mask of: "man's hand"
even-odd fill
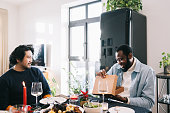
[[[102,77],[103,78],[107,77],[106,76],[106,71],[104,69],[99,72],[96,72],[97,75]]]
[[[117,100],[121,101],[125,103],[129,102],[128,101],[128,98],[127,97],[123,97],[119,95],[114,96],[118,99]]]
[[[105,97],[109,98],[120,101],[126,103],[128,102],[128,98],[127,97],[123,97],[119,95],[115,95],[115,96],[110,94],[106,94]]]

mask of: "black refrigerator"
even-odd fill
[[[104,69],[108,70],[115,62],[116,64],[115,56],[116,48],[123,44],[126,44],[132,47],[134,56],[139,59],[142,63],[147,64],[147,41],[146,16],[143,15],[137,12],[127,8],[123,8],[125,9],[120,9],[108,12],[105,12],[101,14],[100,28],[101,28],[101,60],[100,58],[101,65],[100,69]]]

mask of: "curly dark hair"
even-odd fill
[[[132,48],[127,45],[122,45],[118,47],[116,51],[116,52],[123,51],[123,54],[127,56],[130,54],[128,53],[132,53]]]
[[[17,59],[21,61],[22,61],[25,55],[25,51],[29,51],[30,50],[34,55],[34,50],[31,46],[27,45],[19,45],[19,46],[15,48],[15,49],[11,54],[9,58],[10,62],[11,67],[12,66],[16,64],[17,64]]]

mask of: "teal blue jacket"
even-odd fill
[[[149,109],[151,109],[155,103],[155,76],[156,78],[155,73],[151,67],[142,63],[136,58],[136,63],[135,68],[131,75],[131,82],[130,91],[130,95],[129,100],[130,98],[130,104],[142,107]],[[118,75],[117,86],[121,86],[123,76],[123,72],[119,64],[117,63],[115,63],[107,73],[109,75]]]

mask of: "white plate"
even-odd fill
[[[135,112],[133,109],[126,107],[115,106],[117,107],[113,107],[109,108],[109,112],[112,113],[118,113],[116,112],[121,113],[135,113]]]
[[[61,104],[65,102],[67,99],[62,97],[46,97],[48,98],[44,98],[39,101],[41,104],[54,104],[52,103],[56,104],[57,102]]]

